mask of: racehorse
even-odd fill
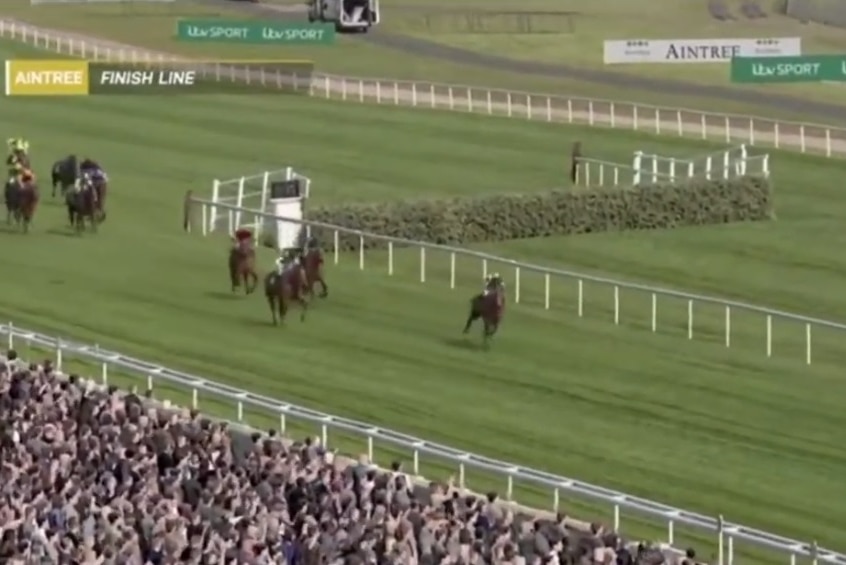
[[[278,325],[280,321],[284,321],[290,303],[294,302],[301,306],[301,321],[305,321],[309,303],[308,298],[308,281],[305,268],[301,257],[280,274],[274,271],[268,274],[265,279],[265,293],[272,315],[273,324]]]
[[[56,197],[56,189],[60,187],[60,195],[65,196],[68,190],[73,187],[78,177],[79,172],[78,163],[76,155],[72,154],[64,158],[59,160],[54,163],[51,170],[52,190],[52,197]]]
[[[500,287],[490,292],[477,295],[470,300],[470,311],[463,332],[465,334],[469,333],[471,327],[474,321],[480,318],[483,320],[483,346],[488,347],[489,341],[497,331],[503,315],[505,307],[505,295],[503,287]]]
[[[245,292],[248,295],[254,292],[258,283],[258,276],[255,270],[255,251],[248,242],[238,241],[231,249],[229,254],[228,265],[232,292],[235,293],[243,281]]]
[[[88,175],[83,175],[77,182],[73,189],[67,192],[65,196],[69,222],[79,235],[84,231],[87,218],[90,223],[92,231],[97,231],[99,217],[97,200],[98,196],[92,181]]]
[[[324,298],[328,296],[328,288],[323,275],[323,269],[324,259],[322,251],[318,246],[309,246],[303,251],[302,258],[302,263],[305,270],[307,281],[307,291],[310,296],[314,296],[314,286],[319,283],[321,290],[320,297]]]
[[[93,187],[97,195],[96,205],[97,207],[98,221],[101,223],[106,220],[105,202],[108,190],[108,182],[104,173],[100,172],[100,174],[95,174],[92,178]]]
[[[35,213],[39,199],[39,191],[35,180],[25,180],[10,179],[6,184],[4,190],[4,198],[7,211],[7,223],[11,225],[13,220],[17,226],[21,228],[24,233],[28,233],[29,228]]]
[[[101,224],[106,219],[105,204],[106,197],[108,190],[108,179],[106,173],[98,163],[86,157],[79,165],[79,170],[82,175],[88,175],[92,182],[93,186],[97,193],[97,206],[98,220]]]

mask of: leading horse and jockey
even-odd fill
[[[7,223],[11,224],[13,219],[26,234],[34,216],[39,198],[39,191],[34,173],[28,169],[18,170],[18,174],[6,181],[4,188],[4,199],[7,212]]]
[[[301,309],[301,321],[305,321],[309,300],[308,283],[302,250],[298,248],[292,248],[286,250],[274,263],[274,268],[265,279],[265,294],[271,311],[273,324],[275,325],[284,320],[290,303],[297,303]]]
[[[505,306],[505,283],[502,277],[496,272],[486,277],[482,293],[473,297],[470,302],[470,311],[463,332],[468,333],[474,321],[481,318],[484,324],[483,331],[483,342],[486,347],[490,339],[495,334],[502,319]]]

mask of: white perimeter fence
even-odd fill
[[[846,157],[846,128],[749,116],[706,112],[690,109],[660,107],[637,103],[502,90],[479,86],[455,85],[384,78],[368,78],[316,74],[293,81],[312,96],[341,100],[460,111],[551,122],[583,124],[710,140],[730,144],[744,143],[754,146],[770,147],[841,158]],[[104,40],[78,36],[72,33],[38,27],[8,19],[0,19],[0,36],[59,53],[96,61],[131,62],[183,60],[187,58]],[[268,86],[278,85],[290,91],[291,76],[280,77],[264,72],[245,73],[227,64],[225,73],[227,82],[233,75]]]
[[[417,249],[419,254],[419,281],[427,282],[427,251],[443,252],[449,256],[449,288],[456,289],[457,263],[460,258],[474,258],[481,261],[481,275],[486,277],[490,265],[495,265],[497,270],[507,267],[513,269],[513,277],[507,277],[514,283],[511,292],[515,304],[523,299],[521,284],[527,273],[540,274],[543,279],[543,308],[550,309],[553,301],[552,292],[553,280],[565,280],[575,285],[577,293],[576,309],[579,317],[584,317],[586,296],[585,292],[586,282],[613,288],[613,322],[618,326],[621,322],[621,291],[626,290],[648,295],[651,299],[650,330],[657,333],[659,322],[659,297],[685,301],[686,305],[686,333],[688,339],[695,339],[696,304],[721,308],[724,312],[722,334],[725,347],[732,347],[732,320],[737,311],[760,314],[763,336],[762,350],[768,358],[774,356],[774,325],[777,320],[790,321],[804,327],[803,357],[806,364],[811,366],[813,357],[812,339],[815,328],[826,328],[841,332],[846,331],[846,324],[787,312],[746,303],[667,289],[526,263],[474,250],[386,236],[314,221],[279,217],[262,210],[242,208],[226,203],[197,198],[189,195],[186,204],[190,208],[186,212],[189,231],[195,223],[195,208],[200,207],[201,232],[204,236],[214,232],[218,226],[211,224],[211,218],[226,219],[229,234],[237,228],[236,218],[252,219],[259,224],[265,219],[277,219],[305,226],[307,233],[312,227],[330,231],[333,235],[331,244],[332,260],[337,265],[340,260],[340,234],[351,235],[358,240],[357,261],[360,269],[364,271],[367,241],[377,240],[385,242],[387,247],[387,275],[394,275],[394,253],[396,247]]]
[[[672,547],[677,525],[688,526],[700,532],[711,532],[717,537],[718,565],[733,565],[735,556],[734,541],[742,541],[788,555],[790,565],[795,565],[799,557],[810,558],[814,564],[823,563],[846,565],[846,555],[821,548],[814,542],[802,542],[726,521],[722,516],[710,517],[568,478],[465,452],[397,432],[341,417],[326,414],[253,393],[94,346],[80,344],[17,327],[10,323],[0,326],[0,335],[6,335],[6,345],[11,349],[22,345],[49,350],[55,352],[55,368],[61,371],[64,363],[69,357],[100,365],[99,378],[102,385],[108,386],[110,372],[115,369],[136,375],[146,380],[147,390],[154,390],[157,383],[165,383],[179,387],[191,395],[193,408],[199,408],[200,394],[210,394],[234,403],[237,422],[244,422],[245,408],[254,408],[279,419],[280,432],[285,433],[288,417],[319,425],[321,440],[328,447],[330,429],[354,433],[366,438],[368,456],[373,460],[375,443],[380,442],[408,450],[412,453],[412,469],[415,476],[420,476],[420,456],[429,456],[452,462],[457,467],[459,488],[473,488],[465,481],[468,468],[503,474],[506,481],[505,499],[513,500],[515,479],[550,489],[552,510],[558,511],[562,493],[609,504],[613,507],[613,528],[620,531],[620,510],[633,511],[640,515],[664,521],[667,527],[666,542]]]

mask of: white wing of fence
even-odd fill
[[[621,509],[634,511],[642,515],[667,521],[667,543],[673,545],[677,523],[717,535],[719,550],[719,565],[732,564],[734,559],[734,541],[739,540],[788,554],[791,565],[795,565],[796,557],[809,557],[816,562],[846,565],[846,555],[819,547],[816,542],[802,542],[726,521],[721,517],[710,517],[569,478],[489,458],[420,439],[412,436],[349,419],[323,413],[222,384],[95,346],[85,345],[14,326],[10,323],[0,326],[0,334],[7,336],[7,345],[12,350],[18,341],[55,351],[57,369],[61,370],[64,357],[73,356],[100,364],[100,378],[103,385],[107,385],[111,368],[133,373],[147,379],[147,388],[152,390],[158,380],[191,391],[193,407],[199,408],[199,393],[213,394],[236,403],[237,421],[244,421],[244,406],[258,408],[269,414],[279,414],[281,432],[285,431],[287,417],[295,418],[320,425],[322,443],[329,446],[329,429],[335,429],[360,434],[366,438],[368,455],[372,461],[375,440],[406,449],[412,452],[414,475],[420,475],[420,456],[427,455],[453,462],[458,468],[459,487],[466,488],[466,469],[479,469],[506,475],[506,500],[513,500],[515,479],[552,489],[552,508],[558,511],[561,492],[611,504],[614,510],[614,529],[619,530]]]
[[[461,111],[552,122],[571,123],[634,130],[657,134],[688,137],[730,143],[742,143],[842,158],[846,156],[846,128],[752,116],[706,112],[693,109],[661,107],[632,102],[584,98],[506,90],[479,86],[445,84],[387,78],[338,76],[318,73],[308,77],[303,77],[303,90],[314,96],[343,100]],[[0,36],[63,54],[94,60],[128,62],[143,61],[186,60],[175,55],[23,23],[9,18],[0,18]],[[257,84],[280,84],[290,90],[290,81],[269,76],[264,72],[241,74]]]
[[[773,320],[787,320],[804,325],[804,362],[810,366],[813,357],[812,340],[814,327],[822,327],[846,332],[846,324],[747,303],[630,282],[522,262],[474,250],[386,236],[304,219],[282,218],[260,210],[248,209],[225,203],[190,197],[188,202],[201,208],[202,234],[206,235],[213,230],[208,220],[214,215],[210,212],[215,209],[217,217],[225,217],[221,210],[228,211],[229,234],[236,228],[235,218],[254,217],[259,225],[258,218],[279,219],[305,226],[330,230],[333,234],[333,260],[336,265],[340,261],[339,240],[341,233],[357,236],[359,243],[357,255],[360,270],[365,268],[365,249],[367,240],[379,240],[387,243],[388,275],[394,274],[394,246],[418,248],[419,252],[419,278],[425,283],[427,275],[427,250],[447,253],[450,258],[450,288],[456,288],[457,257],[471,257],[481,261],[483,276],[487,274],[489,264],[493,263],[513,269],[513,296],[516,303],[521,302],[521,279],[527,272],[541,274],[544,280],[544,309],[550,309],[552,301],[551,290],[553,277],[568,279],[574,281],[578,289],[577,308],[579,318],[584,316],[585,282],[597,283],[613,288],[613,315],[615,324],[621,324],[621,288],[651,295],[651,331],[658,332],[658,297],[669,297],[687,301],[687,338],[693,340],[695,333],[695,304],[707,304],[724,309],[724,344],[731,348],[733,315],[736,310],[759,313],[762,317],[765,355],[770,358],[773,354]]]

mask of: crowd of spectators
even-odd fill
[[[207,564],[376,565],[494,564],[499,565],[626,565],[694,562],[694,553],[679,557],[645,543],[631,545],[598,524],[587,524],[561,514],[541,518],[499,501],[495,492],[482,496],[460,491],[447,484],[416,485],[397,462],[388,470],[378,470],[364,458],[354,462],[337,456],[312,439],[294,443],[271,430],[265,434],[241,432],[192,411],[168,409],[142,396],[97,388],[89,380],[57,374],[49,363],[24,365],[11,350],[0,362],[0,563],[107,564],[126,565]]]

